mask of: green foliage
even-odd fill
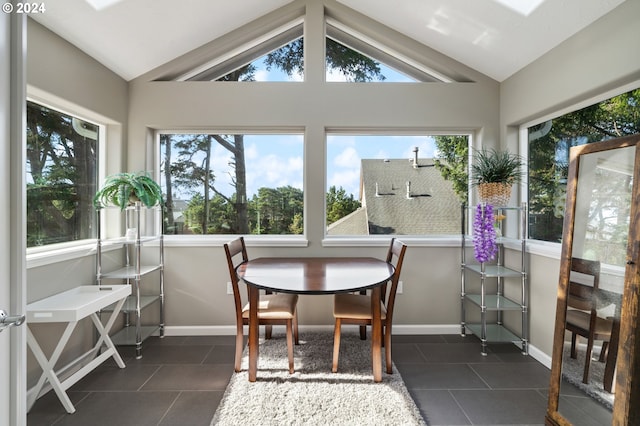
[[[97,191],[92,202],[97,210],[106,206],[111,205],[119,207],[123,210],[134,201],[138,200],[145,206],[152,207],[162,203],[163,198],[160,186],[146,172],[132,173],[122,172],[107,177],[101,189]]]
[[[434,136],[439,158],[434,159],[435,168],[438,169],[445,180],[452,182],[453,189],[456,194],[462,203],[467,203],[468,197],[468,163],[469,141],[467,136]]]
[[[301,213],[296,213],[293,218],[291,225],[289,227],[289,233],[292,234],[296,235],[300,235],[304,233],[304,226],[303,217]]]
[[[303,74],[304,68],[304,45],[303,38],[298,38],[292,42],[268,54],[265,59],[265,63],[267,70],[271,70],[273,68],[279,68],[289,76],[292,76],[298,74]]]
[[[243,135],[193,135],[189,138],[173,142],[169,136],[164,135],[160,138],[164,148],[164,163],[170,170],[164,170],[164,176],[169,200],[172,196],[171,192],[174,187],[193,190],[194,194],[185,213],[185,233],[225,233],[234,234],[261,233],[276,234],[303,234],[303,191],[291,187],[273,188],[261,188],[251,201],[246,202],[246,177]],[[327,66],[343,74],[348,80],[359,82],[384,79],[378,62],[327,38]],[[302,37],[266,55],[265,63],[268,68],[276,67],[291,75],[304,73],[304,42]],[[232,197],[226,197],[215,185],[215,174],[211,167],[212,145],[215,141],[233,156],[231,163],[236,170],[233,178],[236,191]],[[334,220],[355,210],[361,203],[347,197],[343,191],[331,206],[331,215]],[[222,77],[217,81],[255,81],[255,66],[249,64]],[[165,226],[171,229],[177,229],[172,206],[169,202]],[[205,158],[196,164],[194,158]],[[214,192],[214,197],[209,200],[209,192]],[[204,196],[197,193],[204,188]]]
[[[289,186],[274,188],[261,187],[248,203],[250,234],[302,234],[304,230],[303,214],[304,204],[303,190]],[[183,233],[200,234],[237,234],[235,206],[235,194],[230,201],[219,195],[215,195],[209,202],[209,218],[204,227],[205,199],[201,194],[195,194],[189,202],[184,214],[185,228]],[[349,214],[360,207],[360,202],[356,200],[341,187],[332,186],[327,194],[327,225]]]
[[[258,192],[248,203],[245,207],[249,213],[248,225],[250,229],[250,234],[303,234],[303,194],[302,190],[289,186],[275,188],[261,187]],[[193,234],[238,234],[235,194],[229,199],[218,194],[214,195],[208,202],[208,219],[205,220],[205,196],[196,193],[189,202],[184,214],[185,227],[182,233]]]
[[[217,194],[208,201],[208,211],[205,207],[205,198],[200,194],[195,194],[190,200],[184,213],[184,228],[183,233],[196,234],[226,234],[235,233],[233,229],[235,213],[230,203],[223,197]],[[208,214],[208,219],[204,216]]]
[[[248,64],[216,80],[217,81],[255,81],[255,74],[256,68],[253,64]]]
[[[528,157],[529,213],[530,217],[529,232],[530,237],[543,241],[560,242],[562,238],[563,214],[556,206],[564,206],[563,196],[567,178],[570,147],[640,133],[640,88],[631,91],[529,128],[529,152]]]
[[[287,234],[292,231],[292,227],[300,233],[303,232],[301,221],[304,207],[303,194],[303,190],[289,186],[273,188],[261,187],[251,200],[249,204],[251,233],[256,234]],[[298,216],[298,224],[294,226],[294,219]]]
[[[95,213],[92,207],[92,200],[97,185],[96,178],[97,126],[32,102],[27,102],[26,143],[26,160],[27,166],[26,211],[27,247],[84,239],[95,237]],[[94,138],[86,136],[95,134]]]
[[[386,80],[380,69],[380,64],[376,61],[353,50],[331,39],[326,38],[326,60],[328,68],[338,71],[346,77],[348,81],[359,82],[364,82],[371,81],[375,78],[381,81]]]
[[[484,183],[503,183],[512,184],[520,180],[523,172],[521,168],[523,164],[522,158],[518,154],[513,154],[507,151],[500,151],[493,149],[483,149],[475,152],[471,168],[472,174],[472,184],[477,185]]]
[[[356,210],[361,206],[361,203],[353,198],[353,194],[347,195],[346,191],[341,186],[338,190],[335,186],[331,186],[328,193],[326,194],[327,226],[336,221],[346,216]]]
[[[333,40],[326,37],[326,62],[328,69],[343,75],[347,81],[356,82],[366,82],[374,80],[383,81],[387,78],[382,74],[379,62]],[[284,46],[269,53],[265,57],[264,61],[267,71],[276,68],[281,70],[289,76],[302,75],[304,71],[304,38],[299,38]],[[216,80],[219,81],[255,81],[256,66],[248,64]]]

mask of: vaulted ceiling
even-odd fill
[[[509,77],[625,1],[620,0],[334,0],[339,3],[452,58],[500,82]],[[35,20],[67,40],[127,80],[137,77],[293,1],[289,0],[248,0],[232,1],[210,0],[57,0],[46,3],[46,13],[31,15]]]

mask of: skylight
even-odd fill
[[[515,1],[511,0],[493,0],[496,2],[507,8],[508,8],[524,16],[528,16],[540,6],[545,0],[519,0]]]
[[[123,0],[86,0],[86,2],[98,11],[111,6]]]

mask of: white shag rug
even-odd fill
[[[577,358],[573,360],[570,356],[570,343],[565,343],[563,354],[563,358],[562,375],[564,379],[601,403],[610,410],[613,410],[614,394],[610,393],[605,390],[603,381],[604,375],[605,363],[597,360],[600,352],[599,348],[594,348],[590,365],[589,378],[589,383],[585,385],[582,381],[584,370],[584,364],[586,352],[586,345],[577,345]]]
[[[286,340],[284,335],[275,333],[271,340],[260,339],[257,382],[248,382],[248,358],[246,348],[243,359],[242,371],[233,375],[212,421],[212,425],[405,425],[426,425],[395,366],[391,375],[384,371],[384,348],[383,353],[383,381],[375,384],[372,376],[370,332],[366,341],[360,340],[358,332],[342,331],[339,372],[331,373],[333,342],[333,334],[329,332],[300,333],[300,345],[294,347],[294,374],[289,374],[286,350]]]

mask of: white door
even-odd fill
[[[26,27],[26,16],[11,13],[7,8],[15,2],[5,2],[0,17],[0,118],[0,227],[2,234],[0,241],[0,310],[4,310],[8,315],[25,314],[26,295],[24,204],[25,197],[24,162],[25,131],[24,127],[25,93]],[[26,334],[24,326],[4,328],[0,332],[0,390],[0,425],[22,426],[26,424]]]

